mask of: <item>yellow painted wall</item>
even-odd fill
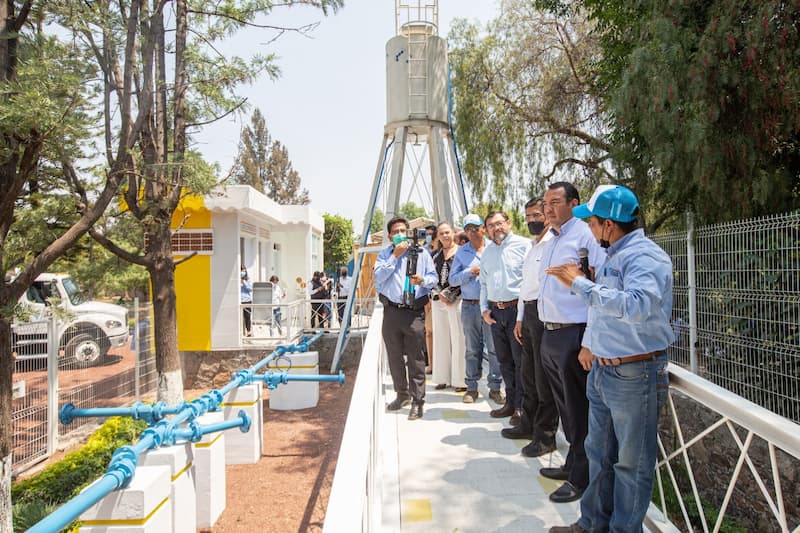
[[[211,349],[211,303],[210,299],[211,281],[211,255],[196,255],[187,261],[177,266],[175,276],[176,305],[177,311],[178,348],[182,351],[205,351]],[[190,195],[184,197],[173,214],[171,225],[172,229],[211,229],[211,213],[205,208],[202,196]],[[175,255],[176,260],[183,258]]]
[[[211,349],[211,305],[210,292],[211,256],[203,255],[196,255],[189,260],[176,266],[175,282],[177,315],[178,347],[180,351],[203,351]],[[176,256],[176,260],[181,258]]]

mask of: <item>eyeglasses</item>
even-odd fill
[[[508,221],[502,220],[496,222],[492,223],[488,223],[487,222],[486,227],[490,229],[497,228],[503,226]]]
[[[464,231],[468,233],[474,233],[479,232],[480,228],[479,226],[469,225],[464,228]]]

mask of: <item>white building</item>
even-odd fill
[[[236,185],[215,190],[203,197],[196,196],[184,198],[173,217],[173,252],[177,260],[194,251],[196,255],[176,268],[175,279],[177,301],[178,345],[180,351],[202,351],[232,349],[239,346],[242,328],[240,306],[240,266],[246,267],[252,282],[267,281],[273,275],[277,275],[289,301],[296,297],[296,277],[306,281],[323,266],[322,238],[324,231],[324,218],[310,206],[280,205],[250,186]]]

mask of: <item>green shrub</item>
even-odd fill
[[[12,508],[14,533],[17,533],[25,531],[53,512],[56,508],[57,504],[51,502],[39,501],[31,501],[25,500],[13,504]]]
[[[83,447],[66,455],[59,461],[49,466],[33,477],[12,484],[12,501],[15,505],[28,502],[49,502],[53,505],[59,505],[71,499],[90,483],[104,474],[110,461],[112,454],[117,448],[132,443],[146,427],[145,421],[135,421],[127,417],[111,417],[93,433]]]

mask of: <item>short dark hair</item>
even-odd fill
[[[279,280],[278,276],[274,275],[270,277],[269,281],[273,283],[275,283],[279,282]]]
[[[494,210],[496,211],[491,211],[489,212],[484,220],[484,226],[487,224],[489,219],[497,215],[501,215],[505,222],[509,220],[509,216],[508,215],[505,211],[499,210]]]
[[[524,207],[525,209],[538,205],[543,205],[544,201],[542,197],[535,197],[533,198],[532,198],[526,203]]]
[[[573,184],[566,182],[560,181],[562,182],[554,182],[548,186],[548,190],[555,190],[560,188],[564,189],[566,197],[566,201],[569,202],[574,199],[580,202],[579,192]]]
[[[389,220],[386,227],[387,229],[387,233],[391,233],[391,229],[395,224],[399,223],[403,223],[408,230],[409,226],[409,223],[407,219],[401,216],[395,216]]]
[[[436,232],[438,226],[433,224],[425,226],[425,231],[430,230]]]
[[[615,224],[626,234],[630,233],[638,228],[638,219],[634,218],[634,219],[628,222],[622,222],[610,220]],[[602,224],[607,219],[600,217],[596,215],[592,215]],[[638,206],[636,212],[638,214]]]

